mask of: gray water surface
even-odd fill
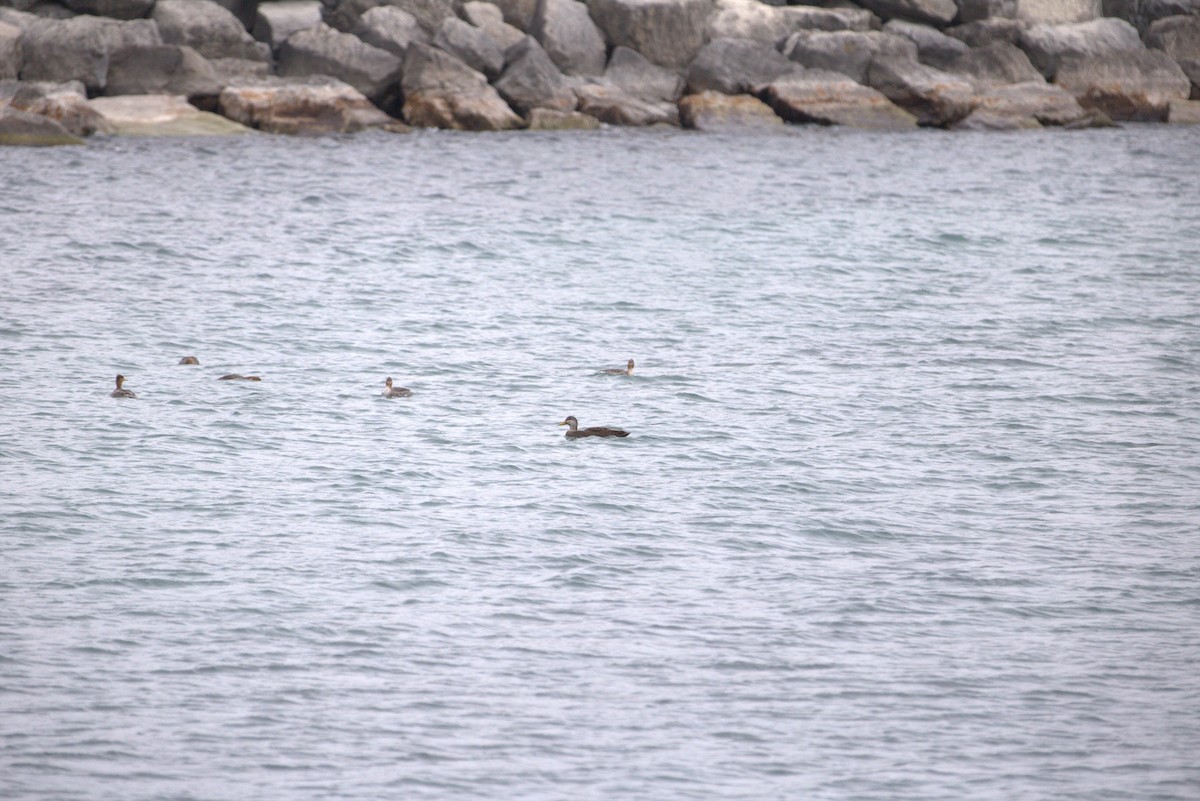
[[[346,139],[98,140],[86,149],[0,150],[0,796],[6,799],[956,799],[1200,799],[1200,129],[1132,126],[1074,133],[877,135],[815,128],[746,137],[618,130],[573,134],[359,136]],[[568,442],[555,424],[567,416],[630,430],[628,439]],[[387,375],[415,393],[402,401],[379,397]],[[107,397],[119,371],[137,400]],[[228,372],[262,375],[261,383],[215,381]],[[598,376],[634,357],[634,376]]]

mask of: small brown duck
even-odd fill
[[[609,368],[599,371],[600,374],[613,375],[633,375],[635,364],[634,359],[630,358],[625,368]]]
[[[394,387],[392,378],[388,376],[385,380],[385,388],[381,394],[386,398],[390,398],[411,397],[413,393],[409,389],[402,387]]]
[[[192,356],[185,356],[180,359],[177,365],[199,365],[198,357]]]
[[[565,420],[558,424],[560,426],[566,425],[570,428],[565,434],[566,438],[572,439],[588,437],[627,437],[630,433],[618,428],[596,427],[589,427],[582,430],[578,428],[578,420],[573,416],[568,416]]]
[[[262,380],[260,376],[252,375],[247,376],[239,374],[227,374],[216,380],[223,380],[221,381],[234,380],[258,381]]]
[[[137,396],[133,391],[123,388],[123,383],[126,378],[122,375],[118,374],[115,379],[116,389],[110,393],[110,397],[117,398],[136,398]]]

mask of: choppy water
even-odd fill
[[[756,138],[613,130],[591,135],[454,135],[184,142],[112,140],[81,149],[0,150],[0,796],[6,799],[1200,799],[1200,131],[1135,126],[1116,131],[1007,135],[879,135],[810,129]],[[627,440],[567,442],[555,424],[567,415],[632,431]],[[378,397],[387,374],[416,393],[406,401]],[[215,382],[225,372],[262,374],[261,384]],[[139,399],[108,398],[117,371]],[[596,377],[634,356],[634,377]]]

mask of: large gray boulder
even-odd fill
[[[790,61],[775,49],[755,41],[743,39],[717,39],[705,45],[690,65],[686,74],[688,93],[695,94],[711,90],[729,94],[756,93],[759,88],[776,80],[781,76],[799,69],[795,63]]]
[[[252,32],[254,38],[269,45],[273,49],[279,48],[292,34],[319,25],[322,21],[322,5],[320,0],[274,0],[259,4],[256,9],[256,17]]]
[[[1029,83],[1044,83],[1044,79],[1040,72],[1034,67],[1024,52],[1014,45],[1001,41],[997,41],[981,48],[972,49],[947,66],[947,70],[964,76],[970,79],[976,88],[999,85]]]
[[[358,18],[352,32],[367,44],[390,52],[402,59],[406,56],[407,49],[412,41],[427,44],[431,41],[431,35],[424,30],[411,13],[394,6],[377,6],[366,11]]]
[[[958,13],[958,7],[955,0],[860,0],[859,4],[878,15],[885,20],[899,18],[941,27],[945,27],[954,20]]]
[[[497,79],[504,68],[505,55],[501,48],[485,31],[457,18],[446,18],[433,40],[433,45],[457,57],[470,67],[482,73],[490,80]]]
[[[250,128],[272,133],[312,135],[355,132],[371,128],[391,128],[396,122],[376,107],[364,96],[352,87],[336,79],[323,75],[306,78],[267,78],[227,87],[220,93],[218,107],[221,115]]]
[[[91,91],[102,90],[108,66],[108,40],[102,23],[96,17],[80,17],[74,20],[55,21],[43,20],[26,23],[21,40],[23,55],[22,77],[26,80],[59,83],[76,80],[80,81]]]
[[[495,81],[495,88],[506,101],[521,114],[528,116],[533,109],[540,108],[569,112],[576,108],[577,99],[573,88],[539,43],[531,36],[526,36],[521,42],[509,49],[507,54],[508,64],[499,80]]]
[[[210,0],[157,0],[151,15],[157,26],[164,43],[190,46],[207,58],[239,58],[270,61],[270,47],[264,43],[255,41],[235,15],[226,8]]]
[[[1016,17],[1019,0],[957,0],[958,10],[957,22],[964,24],[991,18],[1012,18]]]
[[[399,8],[411,14],[430,37],[434,35],[446,18],[458,17],[461,6],[461,0],[341,0],[334,11],[328,16],[327,22],[336,29],[347,32],[353,31],[362,15],[371,9],[382,6],[391,6]]]
[[[1102,0],[1019,0],[1016,17],[1034,24],[1056,25],[1087,22],[1103,16]]]
[[[217,114],[202,111],[190,104],[181,96],[151,94],[96,98],[92,103],[113,134],[128,136],[195,136],[238,135],[252,132],[249,128]]]
[[[212,65],[191,47],[178,45],[146,45],[121,49],[110,58],[105,91],[107,95],[156,95],[217,96],[222,86]]]
[[[947,35],[931,27],[900,20],[891,20],[882,27],[885,32],[909,39],[916,45],[920,62],[943,70],[962,56],[969,52],[970,48],[960,40]]]
[[[916,129],[917,118],[894,104],[878,91],[857,83],[840,72],[815,69],[792,73],[766,86],[762,92],[762,98],[787,122],[845,126],[864,129],[894,131]]]
[[[652,62],[664,66],[676,68],[684,67],[691,62],[705,42],[707,20],[713,9],[713,0],[590,0],[589,11],[611,45],[628,47],[639,52]]]
[[[42,20],[25,28],[21,40],[24,61],[21,74],[23,79],[60,83],[78,79],[93,93],[104,89],[110,54],[128,46],[162,44],[156,26],[148,20],[120,21],[90,16],[81,16],[62,20]]]
[[[75,136],[86,137],[94,134],[111,132],[103,118],[88,100],[83,83],[76,81],[64,83],[6,81],[0,83],[0,107],[9,106],[15,109],[49,118],[62,125],[65,130]]]
[[[859,83],[864,83],[869,65],[875,56],[881,54],[906,58],[915,61],[917,57],[917,47],[910,39],[878,31],[859,32],[851,31],[821,32],[802,31],[794,34],[787,40],[783,52],[787,58],[807,68],[839,72]]]
[[[1146,38],[1147,47],[1163,50],[1178,64],[1192,83],[1191,99],[1200,101],[1200,16],[1188,16],[1180,15],[1160,19],[1150,25]]]
[[[1165,53],[1159,50],[1123,50],[1096,56],[1066,56],[1060,63],[1055,82],[1072,94],[1085,107],[1098,109],[1114,120],[1147,121],[1162,121],[1166,119],[1171,101],[1188,99],[1192,83],[1178,65]]]
[[[523,31],[504,21],[503,15],[499,7],[492,3],[481,0],[471,0],[463,4],[463,16],[467,21],[486,32],[500,47],[502,51],[507,49],[521,41],[525,35]]]
[[[387,97],[400,78],[403,62],[394,54],[367,44],[351,34],[340,32],[323,23],[318,26],[300,31],[289,37],[279,50],[277,72],[280,76],[299,77],[314,75],[328,75],[343,81],[370,99],[380,101]]]
[[[1155,21],[1168,17],[1180,15],[1200,16],[1200,0],[1103,0],[1103,12],[1105,16],[1121,18],[1132,24],[1144,35]]]
[[[488,83],[486,77],[450,54],[420,43],[411,43],[405,59],[403,81],[405,120],[415,126],[481,131],[505,130],[522,127],[523,122]]]
[[[617,47],[613,51],[603,77],[605,83],[615,86],[628,95],[645,100],[657,102],[676,102],[682,96],[686,83],[682,75],[677,72],[652,63],[639,53],[627,47]]]
[[[915,115],[921,126],[947,127],[966,117],[974,107],[974,91],[971,82],[960,76],[941,71],[926,65],[900,58],[880,56],[874,59],[868,71],[867,82],[894,103]]]
[[[78,14],[93,15],[124,20],[131,20],[145,17],[154,5],[156,0],[65,0],[66,7]]]
[[[810,6],[771,6],[757,0],[717,0],[716,7],[707,23],[707,39],[732,38],[750,39],[775,47],[779,45],[793,33],[803,30],[837,31],[842,30],[867,31],[871,26],[871,14],[863,9],[821,8]]]
[[[534,15],[530,32],[540,43],[552,60],[565,75],[594,76],[604,71],[607,55],[603,34],[592,20],[585,4],[576,0],[539,0]]]
[[[1023,32],[1018,43],[1047,80],[1054,80],[1060,61],[1067,57],[1102,57],[1108,54],[1145,48],[1136,29],[1125,21],[1113,18],[1105,18],[1089,22],[1061,25],[1034,25]]]
[[[1151,48],[1163,50],[1176,62],[1181,64],[1186,61],[1200,61],[1200,16],[1188,16],[1180,15],[1160,19],[1151,24],[1145,38],[1146,45]]]
[[[657,125],[677,126],[679,122],[678,106],[673,103],[658,102],[634,97],[613,86],[598,84],[589,84],[577,87],[580,111],[610,125],[642,127]]]
[[[18,77],[23,59],[21,41],[22,32],[20,28],[5,22],[0,22],[0,80],[14,80]]]
[[[946,29],[947,34],[962,41],[971,47],[981,47],[995,41],[1004,41],[1015,45],[1019,42],[1021,35],[1031,24],[1020,20],[1001,18],[990,18],[956,26]]]
[[[783,120],[764,102],[752,95],[730,95],[714,92],[705,92],[686,96],[679,103],[680,125],[686,129],[708,131],[756,129],[770,129],[782,126]]]
[[[9,107],[0,107],[0,146],[44,146],[77,145],[85,144],[84,140],[71,134],[57,122],[50,118]]]

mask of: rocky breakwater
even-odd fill
[[[1185,122],[1200,120],[1200,0],[842,0],[780,5],[748,0],[156,0],[0,0],[0,144],[78,143],[93,135],[207,135],[254,131],[293,134],[345,133],[374,128],[400,132],[415,126],[477,131],[594,128],[600,124],[777,130],[784,124],[840,125],[889,131],[927,127],[978,130],[1104,125],[1127,120]]]

